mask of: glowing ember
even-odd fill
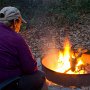
[[[64,45],[64,51],[60,51],[59,53],[59,57],[57,65],[55,71],[58,72],[72,74],[84,74],[85,72],[85,70],[84,69],[80,69],[82,68],[84,64],[80,57],[79,57],[81,54],[81,52],[79,56],[77,55],[79,54],[75,54],[71,49],[71,45],[68,39],[66,39]]]

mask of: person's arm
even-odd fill
[[[26,74],[31,74],[35,72],[36,70],[37,72],[37,63],[35,59],[34,59],[30,50],[28,46],[22,37],[20,37],[18,41],[18,43],[16,43],[18,48],[18,54],[20,62],[20,66],[23,73]]]

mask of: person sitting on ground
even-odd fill
[[[15,7],[10,6],[6,7],[5,7],[0,10],[0,83],[1,83],[6,80],[14,77],[18,77],[19,75],[20,79],[18,82],[18,86],[19,90],[40,90],[44,87],[45,79],[45,75],[43,71],[38,70],[37,63],[32,54],[30,50],[30,49],[25,41],[22,37],[18,32],[20,31],[20,26],[21,28],[22,23],[26,23],[26,22],[22,17],[19,10]]]

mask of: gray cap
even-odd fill
[[[5,8],[1,9],[0,14],[0,21],[7,21],[15,19],[13,20],[15,20],[19,18],[20,16],[22,18],[22,22],[25,23],[27,23],[22,17],[19,10],[18,9],[14,7],[9,6],[7,7],[3,7]]]

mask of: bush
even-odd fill
[[[80,15],[85,14],[90,12],[90,0],[57,0],[57,2],[55,3],[51,3],[50,7],[49,5],[47,9],[47,14],[50,13],[54,16],[55,14],[59,14],[58,15],[59,18],[59,15],[63,15],[63,17],[64,19],[63,18],[61,22],[59,20],[61,19],[57,18],[59,19],[57,23],[64,23],[63,22],[63,20],[65,20],[66,23],[70,25],[74,24],[74,23],[78,21],[76,20],[78,20]]]
[[[23,17],[25,17],[27,21],[30,20],[31,20],[31,24],[34,24],[37,17],[45,16],[46,14],[46,19],[48,16],[48,19],[50,23],[50,24],[54,25],[55,23],[55,25],[66,24],[64,23],[71,24],[69,25],[76,23],[79,18],[80,15],[90,13],[90,0],[47,0],[49,1],[45,0],[49,3],[43,4],[43,1],[46,2],[43,0],[0,0],[0,8],[4,6],[11,5],[16,7],[20,9],[20,10],[23,14]]]

